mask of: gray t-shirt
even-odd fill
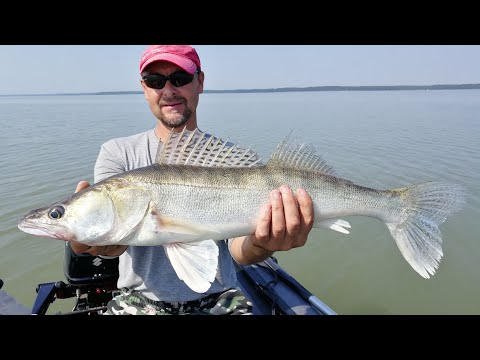
[[[232,258],[229,251],[227,241],[218,241],[219,253],[218,268],[216,278],[206,294],[200,294],[191,290],[183,281],[179,279],[167,257],[163,246],[129,246],[125,252],[119,257],[119,271],[118,288],[125,288],[140,291],[147,297],[152,300],[172,302],[197,300],[208,294],[220,292],[236,286],[237,280]],[[147,166],[154,163],[159,142],[153,129],[148,131],[127,137],[118,138],[107,141],[101,147],[94,169],[94,179],[95,183],[113,175],[137,168]]]

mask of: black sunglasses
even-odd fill
[[[162,89],[166,84],[167,80],[170,80],[171,84],[176,87],[181,87],[190,83],[193,81],[194,75],[188,73],[184,71],[177,71],[168,76],[166,76],[156,73],[145,75],[141,77],[145,83],[149,88],[158,89]],[[199,73],[198,69],[196,72]]]

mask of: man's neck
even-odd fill
[[[161,141],[165,143],[167,140],[172,128],[167,127],[162,123],[159,120],[158,123],[155,129],[155,134],[157,138]],[[172,129],[176,132],[181,132],[186,126],[187,130],[193,131],[197,126],[195,121],[193,121],[189,120],[184,126]]]

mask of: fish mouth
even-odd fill
[[[47,229],[36,226],[34,224],[24,223],[26,222],[21,222],[17,225],[19,229],[24,232],[32,235],[44,237],[54,239],[65,240],[61,237],[60,237],[58,233],[50,229],[47,230]]]

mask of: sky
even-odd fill
[[[261,89],[271,88],[323,86],[423,85],[480,83],[480,45],[198,45],[192,44],[199,54],[205,76],[205,90]],[[74,93],[116,91],[140,91],[139,60],[146,45],[0,45],[0,95]]]

